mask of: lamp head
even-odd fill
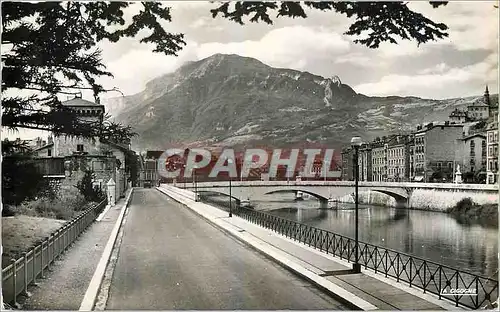
[[[356,147],[358,147],[362,145],[362,139],[358,136],[351,138],[351,146]]]

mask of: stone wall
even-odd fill
[[[70,188],[75,187],[85,174],[85,170],[93,170],[95,179],[94,180],[95,182],[100,184],[102,190],[106,191],[106,184],[112,177],[116,182],[116,175],[115,171],[116,165],[116,161],[114,157],[100,156],[69,156],[65,158],[65,177],[61,182],[61,187],[66,188]]]
[[[456,191],[434,190],[417,189],[413,193],[410,199],[409,208],[430,210],[443,211],[456,205],[461,199],[469,197],[475,202],[479,204],[485,204],[498,203],[498,195],[493,194],[479,193],[472,191]],[[367,191],[359,192],[359,197],[360,203],[387,206],[392,207],[396,207],[396,202],[393,197],[374,191],[367,192]],[[341,202],[355,203],[352,195],[347,195],[340,198]]]
[[[77,137],[73,138],[65,136],[54,137],[54,156],[67,156],[72,154],[77,151],[77,145],[83,145],[83,151],[93,155],[99,155],[101,152],[101,144],[98,139],[94,140],[86,139]]]

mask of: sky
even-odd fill
[[[446,6],[434,9],[427,1],[409,1],[409,7],[436,22],[445,23],[449,28],[449,38],[420,45],[412,41],[402,41],[397,44],[386,43],[376,50],[352,42],[356,38],[343,35],[353,20],[332,11],[306,11],[308,18],[274,18],[274,24],[252,23],[247,20],[244,26],[220,17],[212,18],[210,9],[217,7],[219,3],[183,1],[163,3],[171,7],[172,21],[164,24],[168,32],[184,33],[187,44],[176,57],[152,52],[152,45],[140,44],[138,38],[127,38],[115,43],[103,42],[99,44],[104,62],[115,78],[105,78],[100,81],[108,88],[118,87],[126,96],[143,91],[147,82],[157,77],[174,71],[186,61],[196,61],[217,53],[235,54],[255,58],[273,67],[289,68],[308,72],[325,77],[339,76],[342,82],[352,87],[356,92],[374,96],[396,95],[438,99],[471,96],[481,96],[487,84],[491,93],[498,93],[498,66],[499,10],[493,6],[499,1],[474,1],[464,2],[452,1]],[[137,3],[128,8],[124,15],[129,18],[137,12],[141,5]],[[112,92],[102,95],[103,99],[121,95]],[[84,94],[84,98],[93,99],[90,95]]]

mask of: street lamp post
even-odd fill
[[[199,201],[198,200],[197,188],[196,173],[197,166],[195,164],[193,171],[193,179],[195,195],[195,202]]]
[[[351,144],[354,149],[354,161],[353,163],[354,167],[355,189],[355,262],[353,265],[353,269],[354,273],[361,273],[361,266],[359,263],[359,205],[358,194],[359,172],[359,165],[358,161],[359,155],[359,148],[362,143],[361,137],[353,137],[351,140]]]
[[[232,178],[230,172],[229,174],[229,217],[232,217],[232,187],[231,182],[232,184]],[[232,164],[233,162],[233,160],[232,159],[228,159],[228,164]]]
[[[182,180],[183,178],[184,189],[186,189],[186,178],[184,173],[185,173],[186,164],[183,164],[182,166],[183,168],[182,173],[183,175]]]
[[[327,180],[327,170],[329,167],[330,163],[328,161],[326,162],[325,163],[325,167],[324,182],[328,181]]]

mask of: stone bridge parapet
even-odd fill
[[[232,181],[231,186],[231,196],[238,201],[245,200],[261,199],[265,196],[275,193],[292,192],[300,192],[309,194],[315,197],[321,202],[322,206],[326,206],[329,201],[335,201],[343,197],[353,194],[355,185],[354,181]],[[396,207],[408,207],[413,193],[418,190],[452,193],[462,192],[464,198],[472,194],[487,194],[491,197],[496,195],[498,198],[498,185],[437,183],[381,182],[359,182],[359,188],[360,192],[364,192],[368,191],[382,193],[392,197],[396,202]],[[201,182],[196,185],[197,191],[201,193],[205,192],[218,193],[224,195],[229,196],[229,181],[218,182]],[[194,189],[194,185],[188,184],[186,189]]]

